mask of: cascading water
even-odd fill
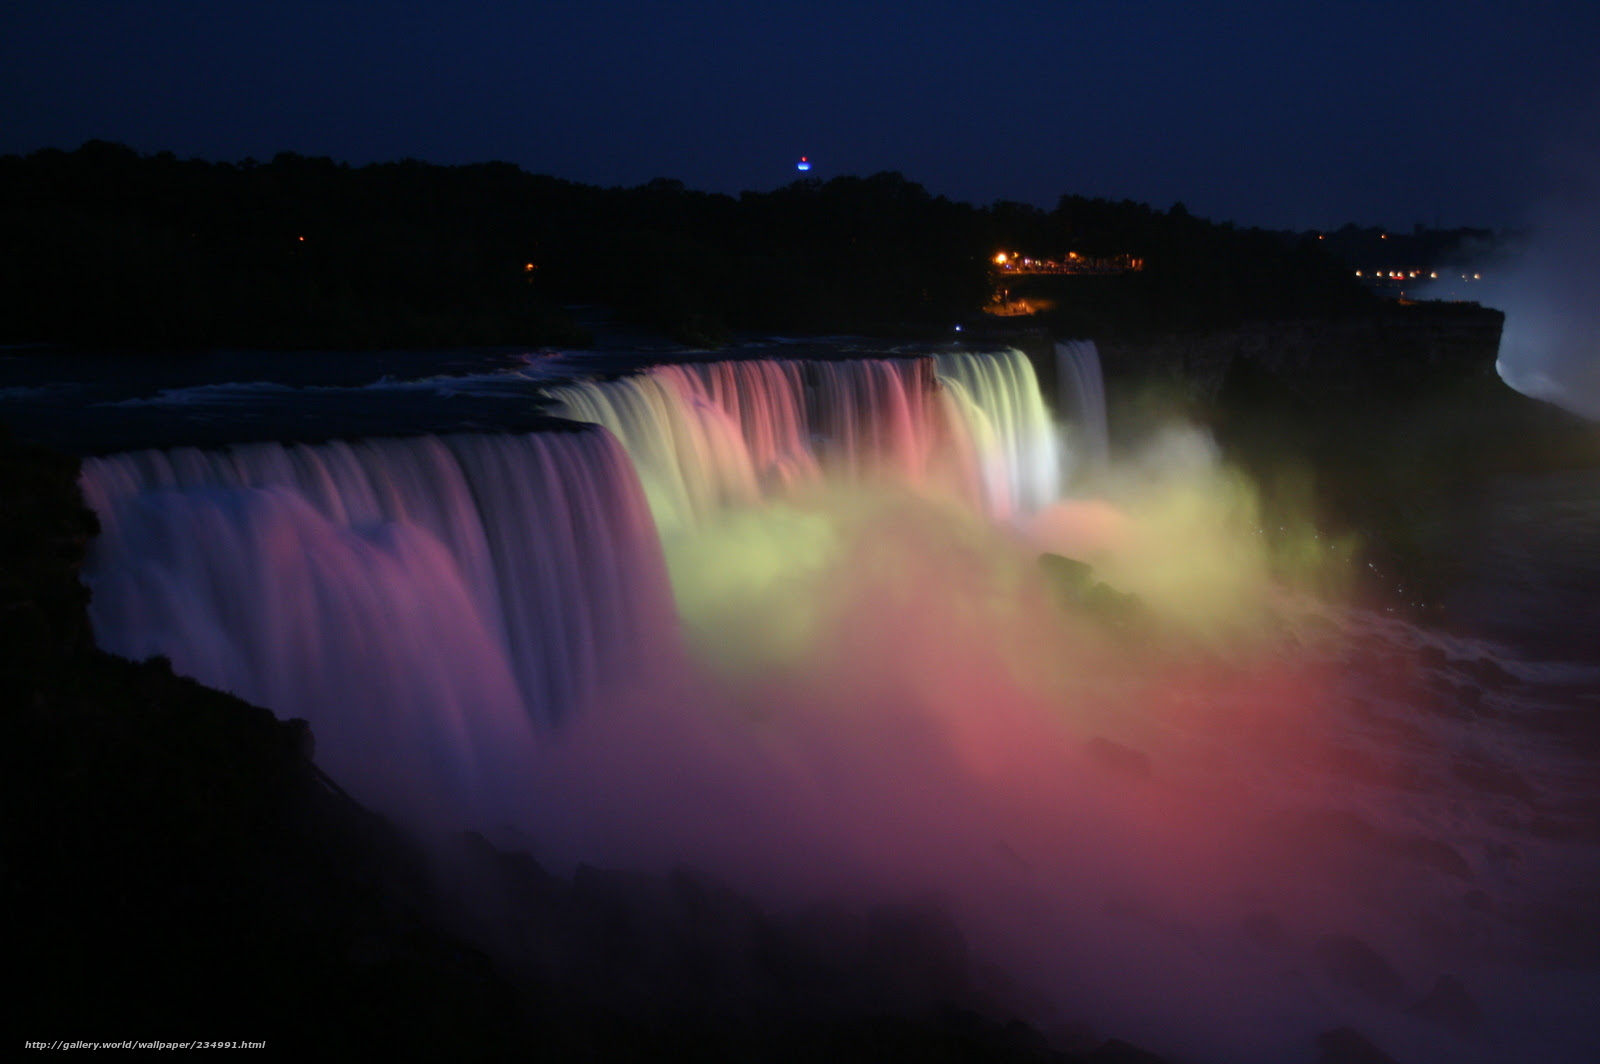
[[[1098,350],[1093,341],[1076,340],[1055,344],[1058,389],[1064,407],[1070,403],[1069,423],[1073,425],[1082,451],[1084,470],[1091,471],[1104,468],[1109,456],[1109,439],[1105,408],[1104,386]]]
[[[550,387],[571,417],[604,425],[627,451],[596,430],[499,437],[461,435],[306,445],[250,444],[223,451],[151,451],[87,460],[82,484],[105,529],[90,568],[95,628],[104,647],[133,658],[166,654],[180,671],[258,703],[312,719],[329,764],[360,793],[393,798],[395,778],[433,781],[405,788],[436,805],[480,809],[486,800],[474,790],[506,774],[484,771],[482,761],[526,748],[534,731],[582,709],[599,687],[658,658],[674,641],[659,547],[649,514],[664,534],[684,534],[721,514],[830,474],[919,484],[938,466],[972,467],[969,426],[1001,425],[1002,452],[989,456],[997,482],[1009,479],[1014,456],[1047,450],[1050,428],[1024,355],[946,357],[939,368],[965,377],[976,396],[959,409],[941,399],[927,358],[840,362],[754,361],[663,366],[608,382]],[[1043,498],[1042,472],[1033,471],[1032,498]]]
[[[606,426],[623,444],[635,462],[663,534],[698,526],[731,506],[779,496],[787,488],[827,476],[855,480],[881,478],[899,484],[940,484],[960,496],[983,503],[994,517],[1031,512],[1053,499],[1058,486],[1054,434],[1031,364],[1021,351],[1011,350],[989,354],[955,353],[928,358],[827,361],[754,360],[660,366],[611,381],[568,384],[547,389],[565,416]]]
[[[586,706],[601,680],[647,664],[672,634],[661,553],[629,461],[609,435],[590,430],[518,436],[418,437],[316,445],[253,444],[222,451],[139,452],[85,461],[82,486],[103,527],[87,576],[94,596],[90,614],[101,646],[134,659],[166,654],[179,671],[263,705],[312,720],[328,767],[373,800],[410,805],[411,795],[455,808],[431,810],[426,819],[504,812],[505,795],[493,793],[537,730]]]
[[[983,988],[1039,1024],[1085,1024],[1199,1061],[1299,1061],[1318,1029],[1355,1024],[1406,1061],[1577,1060],[1598,1041],[1584,1006],[1600,987],[1585,942],[1562,924],[1595,877],[1593,849],[1567,841],[1583,795],[1575,766],[1514,725],[1523,695],[1495,648],[1359,613],[1285,600],[1270,584],[1249,497],[1191,433],[1133,462],[1122,496],[1021,522],[1055,494],[1055,440],[1026,361],[1009,353],[839,362],[764,361],[658,367],[629,377],[549,388],[570,415],[608,428],[528,436],[463,436],[135,453],[85,462],[84,492],[104,523],[88,573],[101,645],[133,657],[164,652],[180,670],[314,723],[322,764],[355,792],[422,824],[511,825],[550,863],[662,868],[685,861],[779,904],[939,895],[958,919],[976,954],[1010,979]],[[1118,590],[1041,579],[1038,548],[1083,556]],[[1097,376],[1074,391],[1078,410],[1098,409]],[[1068,427],[1103,448],[1104,421]]]
[[[738,428],[757,478],[764,484],[785,484],[814,478],[819,472],[812,448],[811,420],[805,405],[805,364],[796,361],[746,360],[656,367],[651,375],[674,386],[680,395],[692,404],[708,403],[725,414]]]
[[[998,517],[1032,513],[1055,500],[1061,485],[1055,431],[1044,404],[1031,363],[1020,352],[1012,351],[1001,357],[978,358],[966,353],[940,355],[937,360],[938,374],[964,412],[962,416],[980,441],[974,447],[981,465],[990,512]]]
[[[755,469],[737,427],[721,409],[682,391],[681,381],[661,373],[637,374],[606,383],[587,382],[550,388],[548,393],[561,404],[560,411],[573,419],[603,426],[620,441],[635,465],[652,513],[663,532],[692,527],[729,504],[755,502],[760,495]]]

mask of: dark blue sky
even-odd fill
[[[1342,223],[1516,225],[1546,192],[1553,163],[1600,141],[1600,2],[1504,3],[1276,3],[1103,0],[733,2],[729,0],[601,0],[572,4],[462,0],[451,3],[12,0],[0,6],[0,153],[75,146],[92,136],[209,159],[269,158],[281,149],[361,163],[410,156],[442,164],[501,159],[569,179],[611,185],[669,176],[708,190],[768,189],[792,180],[798,155],[815,159],[814,177],[897,169],[935,192],[981,204],[1008,197],[1050,207],[1061,192],[1131,198],[1242,223],[1304,228]]]

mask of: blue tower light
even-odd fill
[[[801,156],[796,165],[797,170],[803,172],[811,170],[811,164],[806,156]]]

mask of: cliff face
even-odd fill
[[[1227,460],[1250,474],[1260,488],[1267,527],[1307,523],[1361,543],[1353,575],[1390,605],[1429,612],[1465,574],[1451,569],[1450,531],[1473,521],[1485,487],[1493,477],[1600,464],[1600,432],[1571,414],[1513,391],[1495,373],[1504,314],[1472,304],[1385,305],[1366,313],[1315,320],[1256,322],[1228,329],[1182,334],[1124,334],[1098,338],[1115,442],[1134,444],[1142,433],[1175,416],[1210,427]],[[1053,381],[1053,367],[1040,366]]]
[[[82,504],[76,489],[76,461],[40,449],[15,447],[0,429],[0,496],[6,504],[0,508],[0,686],[20,700],[31,693],[36,677],[56,669],[92,644],[86,612],[88,593],[78,580],[78,569],[99,523]]]
[[[1501,312],[1466,303],[1382,307],[1369,314],[1328,319],[1255,322],[1222,331],[1142,337],[1108,337],[1098,342],[1108,383],[1127,385],[1156,378],[1178,383],[1188,399],[1207,404],[1219,402],[1230,374],[1245,363],[1278,381],[1288,392],[1307,401],[1349,401],[1378,393],[1386,397],[1420,396],[1424,391],[1473,379],[1492,380],[1504,318]]]
[[[4,689],[9,925],[13,967],[24,977],[16,1008],[46,1039],[80,1030],[98,1039],[136,1030],[145,1037],[273,1040],[355,1046],[368,1040],[439,1047],[459,1042],[459,1033],[429,1015],[402,1031],[391,1022],[398,1009],[460,1009],[471,1041],[492,1044],[514,1031],[507,994],[480,957],[430,926],[421,865],[378,819],[345,798],[313,765],[308,728],[176,675],[162,659],[135,664],[94,649],[78,570],[98,525],[79,497],[75,460],[0,440],[0,683]]]

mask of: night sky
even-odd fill
[[[769,189],[796,179],[795,159],[811,156],[816,178],[896,169],[937,193],[980,204],[1008,198],[1051,207],[1062,192],[1133,199],[1245,224],[1301,228],[1361,224],[1519,225],[1600,139],[1600,5],[1590,0],[1514,3],[1249,3],[879,0],[747,3],[727,0],[651,0],[266,3],[12,0],[0,7],[0,153],[22,153],[99,138],[213,160],[268,159],[282,149],[357,163],[412,157],[444,165],[498,159],[568,179],[613,186],[668,176],[705,190]]]

